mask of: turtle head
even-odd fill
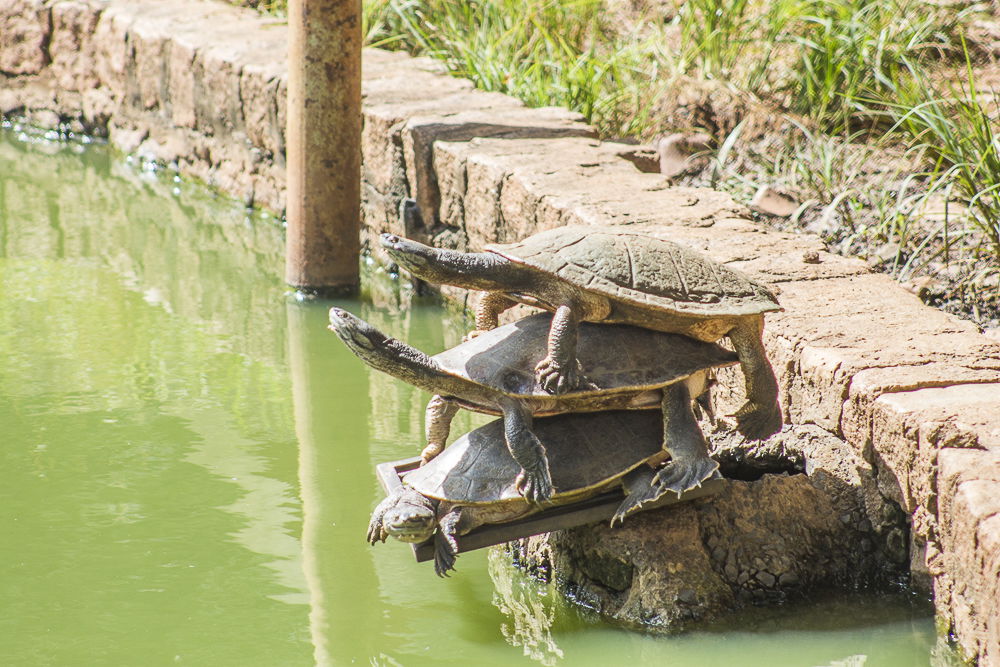
[[[436,530],[436,512],[435,503],[412,489],[406,489],[399,494],[396,504],[387,509],[382,519],[382,525],[388,534],[403,542],[420,543],[430,539]]]
[[[472,289],[503,291],[507,286],[504,279],[504,270],[509,263],[505,258],[490,252],[472,253],[436,248],[392,234],[383,233],[380,238],[380,245],[394,261],[416,277],[431,283],[452,285]]]
[[[370,324],[343,309],[335,307],[329,310],[329,329],[336,333],[354,354],[371,367],[427,390],[437,392],[439,388],[439,381],[443,374],[437,363],[423,352],[385,334]]]
[[[370,357],[377,357],[389,346],[389,342],[394,340],[363,320],[342,309],[334,307],[329,310],[330,329],[358,356],[368,362]]]

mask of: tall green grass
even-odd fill
[[[1000,265],[1000,140],[994,129],[1000,121],[1000,103],[991,95],[989,102],[990,109],[978,90],[967,51],[965,80],[952,81],[945,86],[934,85],[918,67],[910,67],[894,81],[891,99],[883,100],[895,122],[893,128],[908,133],[913,150],[922,150],[931,160],[932,189],[946,189],[968,207],[968,220],[984,237],[996,260]],[[946,241],[944,248],[947,253],[949,245]]]
[[[372,44],[403,48],[413,53],[429,55],[445,62],[452,73],[472,80],[480,89],[511,94],[531,106],[560,105],[580,112],[591,122],[610,133],[632,133],[641,130],[641,88],[650,82],[644,40],[619,38],[604,22],[601,0],[596,0],[368,0],[369,25],[378,27],[368,32]]]
[[[894,89],[894,81],[901,67],[939,61],[956,47],[955,32],[962,15],[912,0],[811,0],[800,5],[801,15],[789,23],[794,26],[790,38],[797,44],[796,57],[787,91],[788,107],[792,111],[815,119],[828,130],[843,132],[862,126],[876,125],[881,116],[862,100],[878,99]]]

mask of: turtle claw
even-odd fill
[[[462,337],[462,342],[467,342],[476,338],[482,334],[486,332],[486,330],[479,329],[475,329],[470,331]]]
[[[515,484],[517,490],[529,503],[540,504],[549,499],[553,493],[553,489],[550,472],[547,465],[543,464],[536,468],[523,470],[518,474]]]
[[[782,426],[782,417],[777,404],[764,406],[748,401],[733,415],[737,422],[737,430],[745,437],[750,440],[762,440],[779,431]]]
[[[423,466],[435,458],[445,449],[441,443],[430,443],[421,451],[421,460],[420,465]]]
[[[388,537],[388,533],[384,529],[382,522],[382,516],[373,517],[369,525],[366,538],[367,542],[373,546],[379,542],[384,543]]]
[[[635,498],[629,495],[619,506],[616,511],[611,520],[610,525],[613,528],[623,523],[625,518],[640,510],[643,505],[653,499],[651,498]]]
[[[548,355],[535,367],[535,373],[538,384],[549,394],[559,395],[567,393],[577,388],[585,378],[583,378],[579,362],[575,359],[565,365]]]
[[[712,477],[719,468],[719,463],[707,457],[688,461],[670,461],[659,470],[654,477],[652,485],[656,492],[655,498],[658,498],[668,491],[673,491],[680,497],[684,492],[700,486],[705,481]]]

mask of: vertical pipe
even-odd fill
[[[290,33],[287,119],[287,200],[286,281],[297,289],[320,294],[352,290],[357,288],[360,246],[361,93],[361,0],[289,0],[288,12]]]

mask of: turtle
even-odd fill
[[[547,393],[537,383],[532,369],[544,354],[552,316],[543,312],[485,332],[433,357],[386,335],[348,312],[336,307],[330,309],[330,327],[364,363],[435,394],[427,405],[426,424],[427,444],[422,457],[427,462],[440,452],[448,436],[451,422],[459,407],[503,417],[506,446],[521,469],[514,485],[528,501],[542,503],[554,494],[546,450],[532,430],[532,418],[574,412],[591,412],[622,409],[662,409],[664,444],[672,460],[657,473],[656,484],[680,494],[713,475],[719,465],[708,456],[708,445],[693,415],[692,398],[700,396],[710,384],[713,369],[737,363],[735,353],[715,344],[627,325],[580,324],[580,355],[589,361],[592,370],[586,385],[558,396]]]
[[[581,321],[630,324],[660,331],[682,334],[709,343],[726,336],[737,351],[745,380],[747,401],[735,414],[738,432],[750,439],[762,439],[780,430],[782,423],[777,383],[762,342],[764,313],[782,310],[773,292],[746,276],[680,244],[624,226],[612,227],[563,226],[538,233],[516,243],[485,245],[486,252],[464,252],[435,248],[392,234],[381,234],[380,244],[394,261],[422,280],[484,291],[476,310],[476,330],[496,328],[499,314],[519,301],[554,313],[546,354],[537,365],[536,374],[545,391],[556,394],[572,391],[581,381],[583,371],[576,352],[578,326]]]
[[[539,505],[527,502],[517,492],[515,479],[520,469],[505,445],[503,420],[496,420],[463,435],[434,460],[405,474],[401,483],[373,511],[366,538],[373,545],[391,536],[405,542],[422,543],[433,537],[435,572],[442,577],[453,569],[458,549],[457,538],[480,526],[512,521],[540,511]],[[627,494],[612,516],[611,526],[661,498],[667,492],[653,483],[654,469],[667,456],[663,450],[661,419],[652,411],[607,411],[546,417],[536,420],[532,428],[552,458],[551,470],[555,486],[560,490],[550,498],[553,506],[574,503],[621,486]]]

